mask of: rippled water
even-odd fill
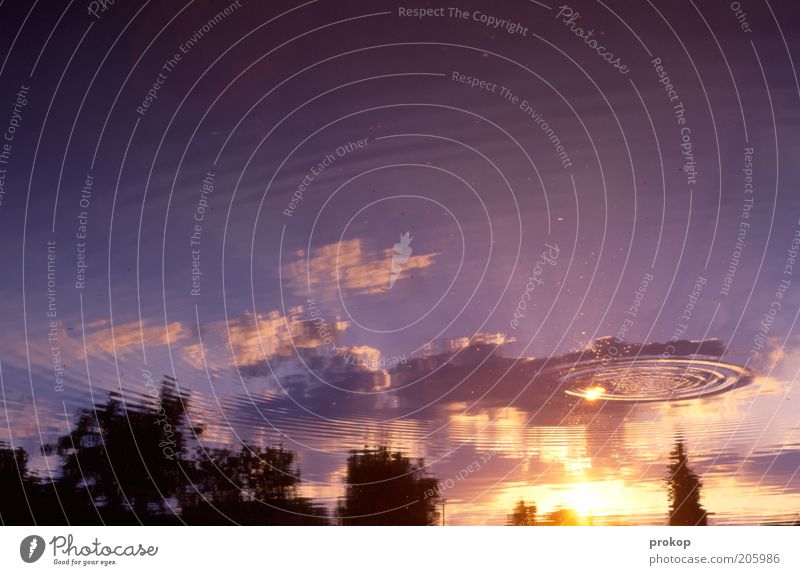
[[[476,374],[461,381],[453,401],[440,401],[412,417],[399,417],[409,405],[381,403],[381,398],[349,407],[347,418],[338,417],[335,404],[321,418],[299,413],[283,394],[264,390],[258,379],[247,380],[248,394],[200,385],[187,388],[189,422],[203,429],[190,443],[207,446],[236,446],[242,441],[262,445],[281,444],[298,454],[302,470],[301,492],[333,511],[344,490],[344,465],[349,451],[368,445],[389,445],[413,458],[424,458],[427,470],[440,480],[448,523],[502,523],[519,498],[536,502],[540,510],[574,509],[594,523],[663,523],[668,502],[665,481],[670,452],[678,439],[686,444],[691,466],[703,480],[703,502],[714,524],[790,521],[800,500],[796,476],[800,445],[795,404],[800,398],[786,383],[725,362],[687,358],[622,360],[605,365],[592,361],[578,361],[564,369],[541,370],[542,363],[495,357],[484,363],[462,366],[467,372],[477,368]],[[66,415],[39,410],[38,418],[25,420],[26,401],[6,386],[6,403],[16,443],[35,453],[37,422],[47,440],[67,430]],[[145,410],[153,400],[126,383],[126,403],[128,410]],[[452,392],[452,372],[438,377],[430,375],[425,384],[439,393]],[[74,387],[67,411],[86,405]],[[488,392],[494,380],[482,379],[512,368],[508,376]],[[45,461],[34,455],[32,464],[46,475]],[[106,391],[96,387],[94,397],[102,404]],[[483,396],[476,405],[468,401],[479,393]],[[591,393],[602,385],[604,393]]]
[[[698,359],[638,358],[633,361],[616,361],[607,364],[591,362],[574,367],[560,381],[567,394],[591,400],[626,401],[642,402],[657,401],[676,401],[699,398],[727,391],[751,382],[755,376],[752,371],[737,365]]]
[[[439,480],[436,522],[503,524],[519,500],[535,504],[541,518],[570,509],[584,522],[664,524],[669,512],[669,466],[683,453],[712,524],[794,521],[800,509],[800,335],[798,115],[800,93],[795,66],[800,10],[794,1],[748,7],[746,32],[727,2],[582,3],[570,25],[555,2],[464,0],[473,17],[406,15],[390,0],[349,2],[241,3],[218,18],[210,3],[110,4],[99,19],[87,20],[84,6],[0,2],[0,17],[9,30],[0,69],[0,468],[2,482],[33,488],[39,506],[96,523],[99,508],[114,507],[115,520],[133,522],[131,511],[177,522],[192,511],[207,521],[217,497],[252,522],[267,522],[256,504],[320,505],[336,523],[360,451],[400,475],[429,475],[416,486]],[[601,57],[591,43],[603,43],[617,62]],[[573,24],[593,33],[590,43],[577,38]],[[20,492],[5,501],[28,501]]]

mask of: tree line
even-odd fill
[[[414,460],[385,446],[352,451],[347,459],[346,492],[332,517],[326,506],[300,495],[301,475],[296,453],[281,445],[259,446],[244,443],[237,449],[205,447],[192,439],[202,437],[203,429],[187,425],[187,409],[191,399],[172,378],[165,377],[152,404],[127,406],[119,393],[111,392],[104,403],[79,411],[69,432],[40,449],[49,470],[46,478],[30,471],[30,456],[25,449],[0,443],[0,521],[4,524],[90,525],[183,524],[212,525],[218,524],[275,525],[311,524],[424,525],[438,522],[437,500],[425,494],[439,482],[427,474],[423,460]],[[52,460],[57,459],[57,468],[49,469]]]
[[[119,393],[111,392],[104,403],[78,411],[70,431],[40,449],[50,472],[44,478],[30,471],[30,455],[22,448],[0,443],[0,520],[3,524],[94,525],[176,524],[313,525],[431,525],[440,524],[438,479],[426,472],[423,460],[414,460],[385,446],[350,451],[346,464],[345,492],[330,513],[328,507],[300,494],[301,474],[296,453],[280,445],[258,446],[244,443],[238,448],[208,448],[191,439],[201,437],[204,429],[188,425],[187,410],[191,397],[170,377],[163,378],[155,401],[146,405],[126,405]],[[702,481],[689,466],[684,441],[678,440],[672,450],[665,483],[669,496],[668,525],[707,525],[708,514],[700,502]],[[520,500],[509,514],[507,524],[519,526],[591,524],[591,518],[582,517],[573,510],[560,508],[540,516],[535,504]],[[49,467],[54,458],[59,463],[54,470]]]

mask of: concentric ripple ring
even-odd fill
[[[561,376],[560,384],[568,395],[580,397],[590,401],[601,400],[643,402],[688,400],[726,392],[749,383],[753,378],[754,372],[744,367],[714,360],[687,358],[663,358],[658,357],[618,360],[607,362],[593,361],[579,364]]]

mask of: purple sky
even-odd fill
[[[799,269],[792,259],[800,228],[798,107],[800,92],[792,59],[797,57],[799,12],[792,1],[742,2],[746,15],[737,19],[730,2],[481,2],[458,3],[466,17],[434,3],[353,2],[119,3],[92,17],[82,4],[5,2],[0,9],[7,32],[0,40],[0,131],[5,132],[0,178],[0,363],[7,406],[1,438],[36,443],[63,431],[63,410],[72,411],[109,388],[141,393],[141,370],[173,375],[198,396],[198,418],[219,423],[219,443],[240,435],[273,442],[290,416],[310,418],[299,434],[322,450],[332,450],[317,422],[352,422],[336,452],[355,446],[365,437],[361,421],[376,409],[374,433],[426,439],[420,429],[457,429],[462,422],[450,414],[470,398],[446,396],[445,389],[467,377],[443,378],[436,366],[481,363],[469,353],[495,349],[477,385],[499,386],[469,413],[515,406],[527,415],[512,424],[523,426],[547,405],[542,395],[515,397],[513,390],[534,378],[515,358],[558,356],[556,363],[604,336],[624,335],[626,343],[719,339],[717,358],[780,381],[774,399],[746,395],[764,404],[756,420],[770,420],[796,375]],[[795,493],[798,445],[791,419],[777,418],[773,446],[787,444],[794,463],[772,466]],[[434,459],[460,442],[454,432],[415,451]],[[323,482],[337,467],[309,454],[308,473]],[[607,414],[614,430],[639,418],[612,406]],[[403,389],[403,369],[418,370],[427,388]],[[735,452],[744,461],[757,461],[760,437]],[[583,425],[557,410],[547,425]],[[434,10],[423,18],[407,15],[412,8]],[[408,232],[410,252],[394,248]],[[511,368],[514,385],[498,375]],[[729,449],[723,433],[714,449]]]

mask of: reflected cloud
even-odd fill
[[[309,294],[309,287],[315,298],[325,301],[336,301],[338,290],[347,290],[350,295],[372,295],[384,293],[388,290],[391,280],[402,281],[411,278],[416,271],[430,267],[438,253],[418,254],[409,256],[403,263],[403,273],[395,277],[392,274],[392,258],[395,253],[393,249],[388,248],[379,252],[367,252],[361,239],[352,239],[330,244],[314,249],[309,256],[303,249],[296,252],[297,260],[284,265],[282,272],[290,287],[298,294]]]
[[[86,334],[86,350],[89,355],[99,355],[103,354],[123,356],[131,352],[140,350],[144,341],[148,347],[156,347],[176,344],[189,336],[190,332],[181,322],[174,322],[164,325],[150,325],[144,321],[136,321],[102,329]],[[95,326],[101,322],[95,322]]]
[[[266,359],[288,358],[298,353],[328,345],[336,345],[350,323],[342,321],[324,322],[318,325],[312,320],[302,318],[303,308],[299,307],[284,315],[277,311],[261,314],[248,313],[225,320],[203,323],[200,327],[206,364],[212,369],[237,366],[246,372],[263,366]],[[199,342],[184,347],[186,360],[197,368],[203,368],[202,356]]]

